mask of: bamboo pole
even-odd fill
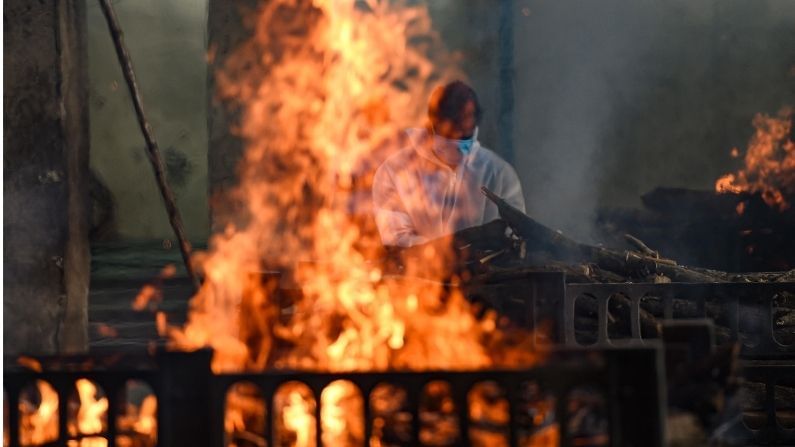
[[[172,191],[167,182],[163,160],[152,128],[145,115],[142,101],[129,53],[123,41],[123,34],[110,0],[98,0],[106,20],[132,101],[135,109],[137,120],[145,140],[147,156],[152,166],[158,186],[165,205],[170,224],[176,236],[187,273],[193,284],[195,289],[198,290],[200,283],[190,263],[191,247],[186,237],[181,217]]]

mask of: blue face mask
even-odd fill
[[[439,148],[455,146],[461,154],[465,156],[470,153],[475,141],[478,129],[476,128],[471,137],[467,139],[451,139],[445,138],[440,136],[434,132],[435,147]]]
[[[474,138],[471,137],[471,138],[463,140],[454,140],[456,143],[460,152],[464,155],[468,155],[474,143]]]

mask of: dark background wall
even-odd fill
[[[133,0],[113,2],[125,36],[125,42],[130,52],[147,114],[164,155],[168,175],[189,236],[193,241],[206,239],[208,231],[207,190],[207,71],[206,54],[207,0]],[[124,239],[174,239],[144,148],[144,143],[104,19],[97,1],[89,1],[87,7],[87,23],[90,84],[91,140],[91,166],[97,178],[108,190],[115,208],[113,229],[102,237],[109,238],[114,236]]]
[[[87,297],[89,277],[88,232],[88,119],[86,103],[84,1],[36,2],[12,0],[4,2],[4,180],[3,345],[4,353],[45,353],[81,351],[87,347]]]

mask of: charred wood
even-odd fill
[[[627,232],[685,264],[698,265],[729,271],[771,271],[792,269],[795,265],[795,238],[791,238],[791,230],[795,224],[795,209],[782,210],[767,205],[759,194],[742,193],[738,194],[671,188],[658,188],[642,196],[643,209],[603,208],[597,214],[597,224],[603,240],[616,247],[627,242],[623,235]]]
[[[677,265],[674,261],[652,257],[641,253],[629,251],[622,252],[581,243],[569,238],[561,233],[545,226],[509,204],[484,187],[482,192],[498,206],[501,218],[527,243],[527,250],[542,250],[553,254],[557,260],[572,262],[592,262],[601,268],[623,276],[634,277],[658,273],[666,276],[677,282],[725,282],[720,276],[705,273]]]

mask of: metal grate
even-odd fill
[[[213,375],[210,371],[211,352],[207,351],[188,353],[173,352],[159,354],[152,370],[82,370],[34,372],[19,370],[5,370],[5,385],[9,407],[10,446],[20,445],[17,430],[19,423],[18,403],[21,389],[39,378],[52,384],[59,396],[60,426],[58,440],[49,445],[66,446],[69,439],[66,435],[67,408],[64,403],[72,392],[76,379],[87,378],[101,386],[109,397],[108,432],[95,435],[107,438],[109,446],[116,445],[115,423],[118,394],[128,379],[141,380],[149,384],[158,398],[158,446],[224,446],[224,409],[226,393],[235,384],[244,381],[258,385],[272,415],[275,394],[284,383],[299,382],[309,387],[317,403],[324,388],[338,380],[346,380],[354,384],[365,398],[363,421],[373,420],[368,398],[376,385],[386,383],[398,386],[407,391],[408,409],[412,416],[411,437],[408,445],[419,445],[420,421],[419,397],[425,385],[436,380],[448,384],[458,415],[458,436],[451,445],[470,445],[469,433],[468,392],[478,383],[494,382],[504,389],[511,415],[508,427],[509,445],[519,445],[520,415],[519,390],[523,383],[534,382],[556,399],[554,413],[562,446],[573,445],[574,438],[569,429],[570,417],[566,403],[574,390],[586,388],[595,390],[605,398],[608,446],[663,446],[664,397],[660,350],[651,348],[587,351],[571,350],[555,351],[544,365],[532,369],[511,371],[339,373],[279,372]],[[321,446],[320,405],[315,405],[317,445]],[[274,446],[272,424],[267,424],[265,438]],[[371,427],[367,422],[365,439],[369,439]]]
[[[746,362],[742,367],[743,379],[747,382],[754,382],[763,384],[765,393],[762,408],[764,412],[764,422],[761,427],[753,428],[746,425],[752,433],[751,445],[795,445],[795,428],[791,423],[788,429],[780,421],[785,411],[795,414],[795,408],[788,407],[793,402],[783,402],[782,396],[778,396],[779,385],[788,384],[791,388],[795,383],[795,365],[785,365],[766,362]]]
[[[795,344],[783,344],[776,338],[773,313],[774,299],[782,293],[795,294],[795,283],[709,283],[705,284],[670,283],[666,284],[568,284],[566,289],[562,313],[562,325],[559,329],[562,342],[569,346],[579,346],[575,332],[575,308],[577,300],[586,296],[596,298],[598,306],[597,319],[598,327],[594,347],[604,347],[614,345],[617,341],[608,336],[608,302],[612,296],[620,294],[630,301],[630,336],[617,342],[642,341],[640,313],[642,299],[655,298],[662,301],[663,311],[662,320],[716,318],[708,312],[708,305],[718,308],[728,328],[728,342],[740,341],[742,345],[741,356],[745,358],[766,359],[792,359],[795,354]],[[755,312],[762,326],[747,332],[743,329],[741,315],[748,311]],[[686,314],[678,314],[674,307],[675,300],[692,304],[693,312]]]
[[[20,446],[20,414],[19,410],[20,396],[24,389],[39,380],[45,381],[54,388],[58,396],[58,439],[45,445],[52,446],[66,446],[69,440],[78,440],[84,437],[102,437],[111,440],[108,445],[114,445],[118,434],[116,422],[119,416],[122,400],[122,393],[129,380],[136,380],[146,384],[153,390],[159,402],[163,393],[162,376],[159,371],[152,369],[140,370],[136,369],[120,370],[88,370],[46,371],[40,372],[24,371],[18,370],[4,371],[4,389],[7,407],[7,433],[10,446]],[[80,379],[88,379],[100,386],[108,400],[107,419],[107,430],[95,434],[71,436],[68,435],[67,425],[69,421],[69,399],[75,392],[75,384]],[[13,360],[6,359],[6,364],[13,363]]]

